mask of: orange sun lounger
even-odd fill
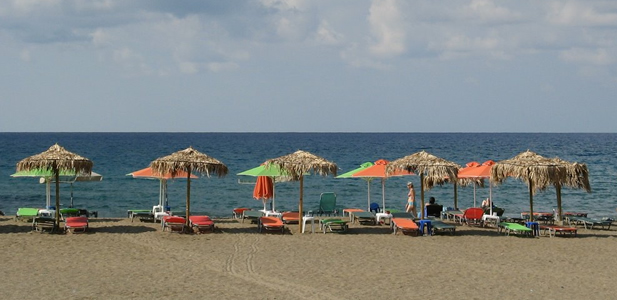
[[[208,216],[190,216],[189,219],[191,227],[199,233],[202,233],[207,231],[212,232],[214,232],[215,224],[214,226],[214,221]]]
[[[88,218],[86,217],[69,217],[65,219],[65,231],[75,233],[80,232],[84,232],[87,230],[88,226]]]
[[[562,234],[569,233],[570,235],[577,236],[577,228],[573,227],[554,225],[540,225],[540,230],[544,230],[545,235],[548,231],[549,237],[553,237],[556,236],[556,233]]]
[[[300,219],[299,212],[286,212],[282,213],[282,219],[285,224],[294,223],[299,223]]]
[[[280,232],[284,234],[285,226],[282,220],[276,217],[260,217],[259,219],[259,223],[258,228],[259,232],[263,232],[264,230],[271,231],[282,231]]]
[[[393,232],[396,236],[397,230],[403,231],[403,234],[409,234],[415,236],[417,236],[418,232],[419,229],[417,224],[411,219],[405,218],[392,218],[392,222]]]

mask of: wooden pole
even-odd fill
[[[561,196],[561,186],[558,182],[557,184],[555,184],[557,200],[558,211],[557,209],[558,216],[558,220],[560,225],[564,224],[563,223],[562,201]]]
[[[188,230],[190,224],[189,220],[190,214],[190,182],[191,168],[189,167],[187,171],[187,187],[186,206],[186,214],[185,225],[188,232],[189,228]]]
[[[530,213],[529,211],[530,220],[528,221],[532,222],[534,221],[533,218],[533,184],[531,179],[528,180],[529,186],[530,204]]]
[[[54,161],[53,170],[55,177],[55,183],[56,187],[55,192],[55,203],[56,201],[55,208],[55,226],[54,230],[58,230],[60,227],[60,202],[59,181],[59,170],[55,162]]]
[[[421,208],[420,206],[421,214],[421,219],[424,219],[425,215],[424,214],[425,201],[424,203],[424,174],[422,173],[420,173],[420,177],[421,195]]]
[[[303,222],[302,223],[303,213],[303,175],[300,175],[300,189],[299,208],[299,218],[300,216],[299,225],[299,231],[301,234],[302,230]]]

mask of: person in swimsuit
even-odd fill
[[[405,211],[412,214],[415,218],[417,216],[415,198],[415,191],[412,182],[408,182],[407,185],[408,189],[409,189]]]

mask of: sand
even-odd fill
[[[159,224],[135,222],[125,219],[91,219],[89,232],[84,234],[47,234],[30,231],[30,224],[4,217],[0,220],[1,270],[0,293],[4,299],[66,298],[71,299],[146,299],[150,298],[251,299],[479,299],[491,298],[514,299],[612,299],[617,294],[615,251],[617,247],[616,230],[579,229],[579,237],[531,238],[500,235],[496,229],[458,226],[456,235],[418,236],[392,235],[389,226],[352,225],[347,234],[328,233],[298,234],[296,225],[291,225],[289,234],[257,233],[257,225],[230,219],[217,220],[217,232],[210,234],[180,234],[161,232]]]

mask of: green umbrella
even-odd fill
[[[272,210],[275,210],[275,192],[274,187],[276,182],[289,181],[291,180],[287,172],[281,170],[279,166],[272,164],[268,166],[264,164],[259,166],[242,172],[236,175],[243,176],[254,176],[252,177],[266,176],[272,178],[273,184]],[[266,209],[265,205],[267,200],[263,199],[264,206],[264,210]]]
[[[373,166],[373,162],[366,162],[362,164],[361,163],[360,167],[340,175],[334,178],[359,178],[357,177],[352,177],[352,175],[363,170]],[[370,205],[371,201],[370,194],[370,184],[373,178],[371,177],[362,177],[363,179],[367,181],[368,198],[368,202],[367,211],[370,211]]]
[[[50,183],[55,181],[53,171],[48,169],[34,168],[36,169],[25,170],[19,171],[9,176],[14,177],[40,177],[40,183],[46,183],[46,207],[51,207],[51,200]],[[95,172],[91,172],[91,174],[82,173],[78,174],[73,170],[59,170],[59,181],[65,183],[71,183],[71,200],[70,207],[73,207],[73,191],[72,184],[77,181],[101,181],[103,176]]]

